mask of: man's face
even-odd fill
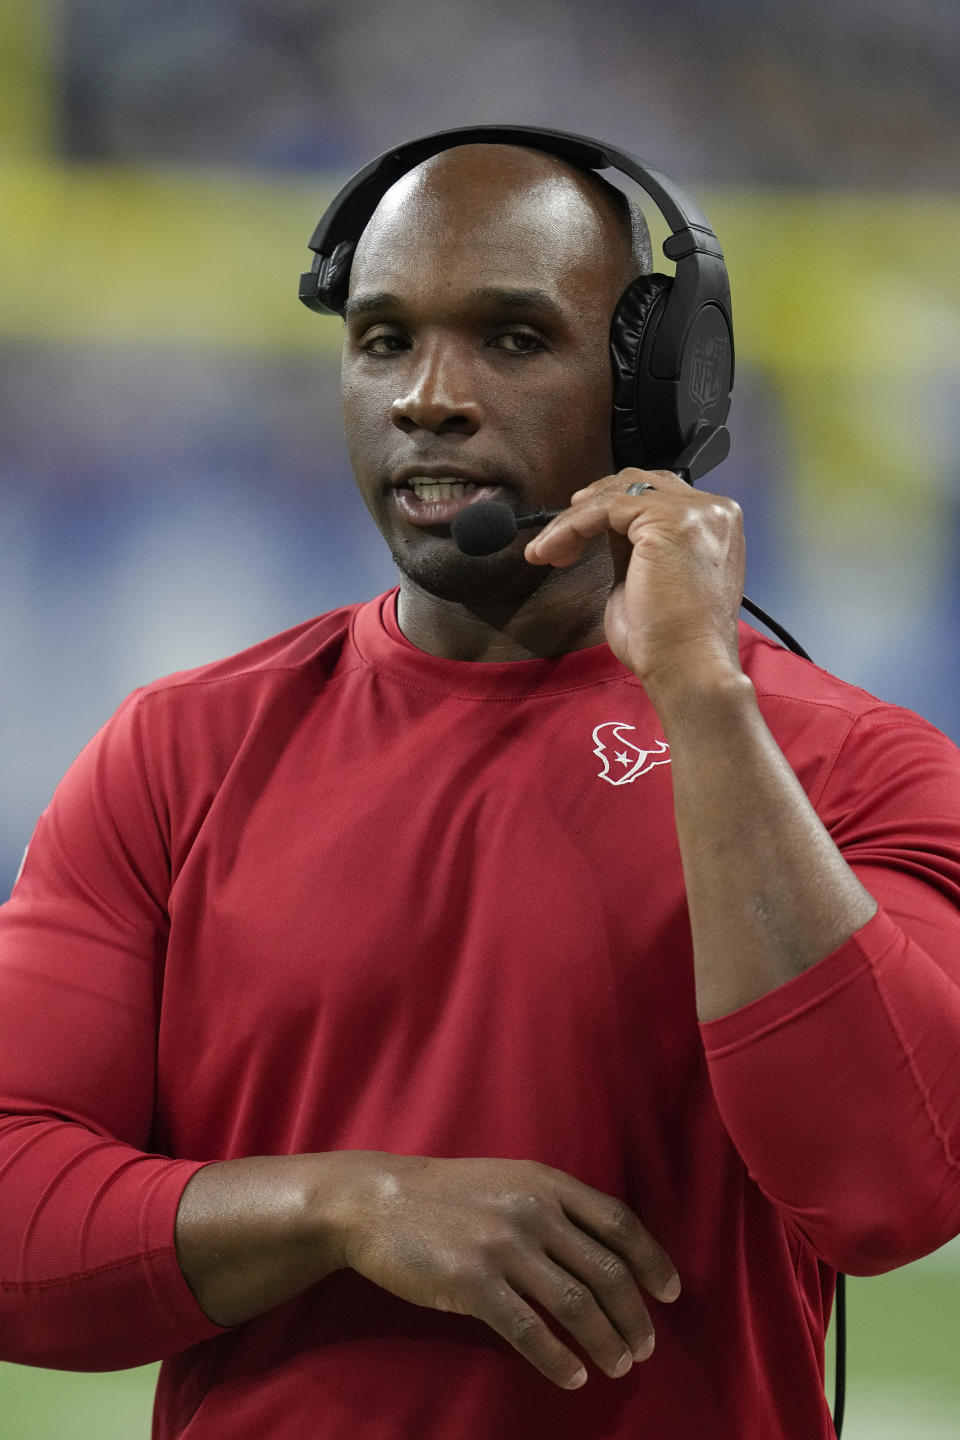
[[[493,557],[465,557],[449,536],[454,513],[479,499],[503,499],[517,512],[565,506],[574,491],[612,470],[610,442],[612,387],[608,337],[612,310],[633,273],[626,236],[588,182],[553,159],[513,147],[469,146],[447,151],[405,177],[384,198],[359,243],[352,269],[342,367],[342,398],[348,448],[359,488],[401,571],[434,595],[464,602],[521,598],[542,583],[547,572],[524,562],[521,551],[530,531]]]

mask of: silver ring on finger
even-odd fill
[[[634,482],[627,487],[625,493],[629,495],[641,495],[647,491],[655,491],[658,489],[649,482]]]

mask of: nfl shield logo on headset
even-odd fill
[[[728,363],[729,342],[722,336],[700,338],[695,345],[690,377],[689,391],[692,398],[700,410],[704,411],[717,402],[720,396]]]

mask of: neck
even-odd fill
[[[533,593],[518,599],[464,602],[436,597],[401,572],[397,622],[405,638],[419,649],[439,658],[481,662],[507,662],[556,656],[605,642],[603,615],[613,576],[607,547],[568,569],[552,569]]]

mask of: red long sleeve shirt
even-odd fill
[[[440,660],[414,649],[397,630],[394,594],[308,622],[231,659],[158,682],[132,695],[74,763],[39,823],[12,898],[0,911],[0,1350],[11,1361],[102,1370],[163,1358],[154,1440],[322,1440],[467,1440],[520,1433],[558,1440],[813,1440],[833,1434],[822,1390],[823,1346],[836,1268],[864,1274],[908,1262],[960,1231],[960,754],[927,723],[844,684],[742,626],[740,648],[766,721],[836,843],[881,908],[848,943],[800,976],[737,1012],[697,1027],[690,937],[672,808],[669,754],[642,686],[603,645],[548,660],[489,665]],[[235,1330],[223,1331],[203,1315],[176,1265],[173,1224],[184,1185],[201,1163],[233,1157],[358,1148],[443,1156],[502,1156],[541,1160],[627,1201],[675,1260],[685,1289],[674,1306],[654,1306],[657,1352],[617,1382],[594,1370],[582,1392],[558,1391],[481,1321],[408,1305],[348,1270]]]

